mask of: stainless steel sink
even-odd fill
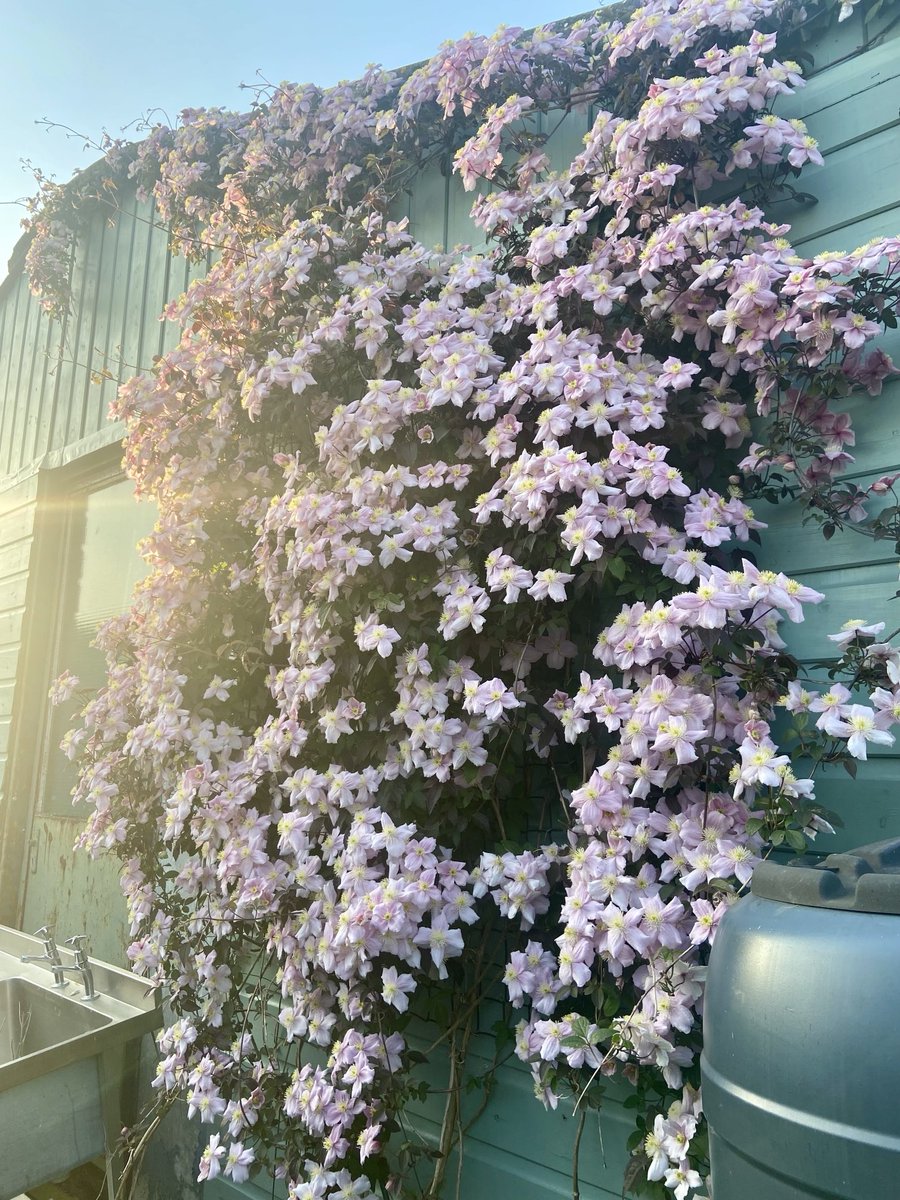
[[[116,1146],[122,1127],[134,1122],[137,1096],[137,1072],[141,1039],[162,1024],[158,998],[148,993],[145,982],[121,969],[91,960],[96,996],[87,1001],[78,973],[61,988],[55,988],[52,971],[42,962],[20,962],[22,956],[36,955],[42,945],[36,938],[0,925],[0,1200],[10,1200],[31,1188],[62,1178],[74,1167],[105,1154],[107,1165],[107,1196],[113,1198],[122,1161]],[[64,966],[74,965],[74,955],[60,948]]]
[[[0,979],[0,1067],[15,1060],[24,1058],[109,1024],[112,1018],[89,1008],[58,992],[48,990],[22,978]]]

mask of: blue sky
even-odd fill
[[[114,135],[152,109],[162,109],[173,122],[181,108],[205,106],[248,107],[249,95],[239,85],[256,81],[258,71],[269,81],[309,81],[325,85],[358,76],[370,61],[396,67],[428,57],[442,41],[473,31],[490,34],[500,23],[529,27],[585,10],[578,0],[419,0],[265,0],[159,0],[137,5],[126,0],[0,0],[4,36],[0,57],[0,202],[0,279],[20,231],[21,208],[10,203],[33,191],[31,176],[20,166],[25,158],[62,181],[98,156],[79,139],[34,123],[45,118],[96,138],[104,128]]]

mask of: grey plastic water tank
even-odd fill
[[[753,874],[752,893],[738,902],[723,918],[710,958],[704,1017],[704,1047],[701,1063],[704,1108],[709,1122],[713,1197],[718,1200],[900,1200],[900,839],[874,844],[815,863],[803,858],[790,864],[760,863]]]

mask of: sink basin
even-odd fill
[[[21,961],[22,956],[39,954],[42,948],[39,939],[0,925],[0,1200],[11,1200],[35,1187],[63,1178],[72,1169],[98,1156],[106,1155],[106,1197],[114,1198],[122,1165],[117,1143],[122,1127],[134,1123],[141,1038],[162,1025],[157,997],[148,994],[145,982],[122,969],[91,959],[96,998],[85,1001],[81,979],[74,971],[62,988],[57,988],[47,963]],[[73,954],[61,947],[62,965],[74,966]]]
[[[22,978],[0,979],[0,1066],[43,1050],[109,1024],[113,1018],[79,1005],[70,998],[48,990]]]

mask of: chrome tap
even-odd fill
[[[80,934],[66,940],[65,945],[72,947],[75,961],[73,966],[61,966],[61,971],[72,971],[80,974],[84,989],[83,1000],[93,1000],[98,997],[94,987],[93,976],[85,946],[86,940],[86,935]]]
[[[66,984],[63,967],[58,949],[56,944],[52,927],[44,926],[35,932],[34,936],[43,939],[44,955],[21,955],[20,962],[46,962],[50,964],[53,973],[54,981],[53,988],[64,988]]]

